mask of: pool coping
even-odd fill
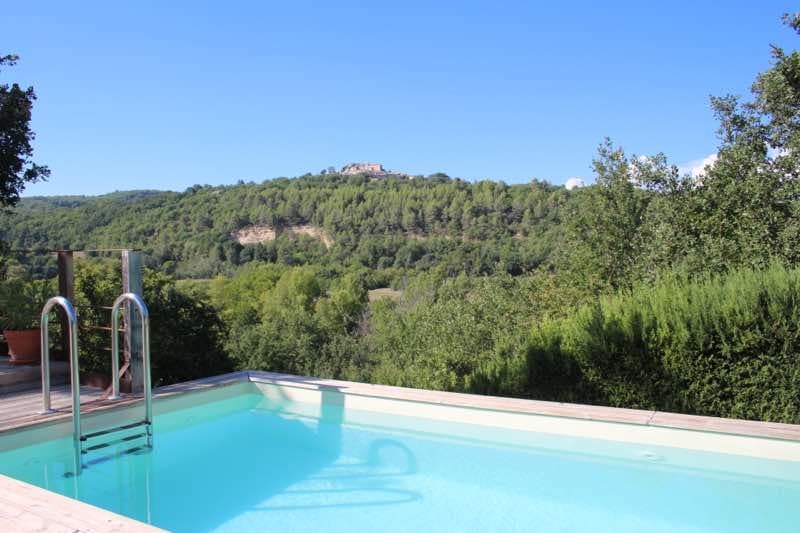
[[[92,505],[0,474],[0,521],[4,532],[52,532],[153,533],[164,532],[164,530]]]
[[[331,390],[353,395],[476,409],[645,426],[800,442],[800,425],[682,414],[658,411],[590,405],[429,390],[310,377],[263,371],[239,371],[156,388],[153,395],[156,400],[186,393],[243,382],[266,383],[318,390]],[[71,418],[69,407],[50,415],[35,414],[0,424],[0,437],[9,432],[26,428],[60,423]],[[82,414],[104,411],[141,402],[141,397],[131,396],[117,401],[102,400],[82,405]]]
[[[312,389],[327,389],[355,395],[485,410],[509,412],[545,416],[676,429],[800,442],[800,425],[681,414],[657,411],[578,404],[438,391],[344,381],[322,378],[315,378],[261,371],[247,371],[250,382],[263,382]]]
[[[786,441],[800,442],[800,425],[730,419],[645,410],[620,408],[436,391],[317,378],[261,371],[241,371],[157,388],[153,391],[155,400],[242,383],[264,384],[318,391],[331,391],[347,395],[500,412],[535,415],[556,418],[683,430]],[[5,476],[0,475],[0,522],[13,525],[10,531],[39,531],[48,530],[111,532],[155,532],[164,530]],[[50,415],[32,415],[0,425],[0,437],[31,428],[63,423],[72,417],[68,407]],[[142,401],[140,397],[130,396],[118,401],[103,400],[82,405],[82,414],[107,411],[136,404]]]

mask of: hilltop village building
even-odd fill
[[[347,175],[368,174],[375,176],[383,176],[388,174],[381,164],[377,163],[364,162],[362,163],[351,163],[344,166],[339,174]]]
[[[339,174],[344,175],[365,175],[370,176],[372,180],[385,179],[390,177],[408,179],[414,179],[414,176],[402,172],[385,169],[382,164],[369,162],[359,162],[357,163],[350,163],[342,167]]]

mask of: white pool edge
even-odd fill
[[[785,438],[797,426],[719,419],[711,425],[706,417],[670,414],[668,426],[659,422],[655,411],[644,411],[453,393],[292,376],[263,372],[249,372],[249,379],[259,387],[262,393],[276,402],[322,405],[325,394],[341,394],[343,399],[335,401],[345,407],[345,422],[353,422],[346,417],[351,410],[505,429],[650,446],[668,447],[704,452],[735,455],[774,460],[800,462],[800,441]],[[757,435],[756,431],[760,426],[770,435],[779,434],[781,438]]]

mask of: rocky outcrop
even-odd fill
[[[274,240],[277,235],[275,229],[265,226],[257,226],[248,226],[237,230],[231,233],[232,238],[242,245],[253,244]]]
[[[232,232],[230,236],[240,244],[244,245],[272,241],[284,233],[300,235],[306,235],[310,237],[318,239],[329,249],[334,243],[334,240],[324,229],[310,225],[303,225],[289,226],[281,228],[275,228],[268,226],[251,225]]]

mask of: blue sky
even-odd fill
[[[789,2],[766,1],[592,2],[306,2],[194,2],[15,2],[4,5],[0,53],[19,53],[21,64],[0,74],[0,80],[34,85],[39,96],[34,115],[37,160],[52,167],[51,181],[30,186],[26,194],[95,194],[131,188],[183,189],[194,184],[219,184],[297,175],[353,161],[377,161],[392,169],[423,174],[439,171],[465,178],[525,182],[534,177],[560,183],[573,176],[591,178],[590,161],[599,142],[607,135],[633,154],[665,153],[676,165],[699,160],[714,151],[716,126],[708,105],[709,94],[747,94],[755,75],[769,66],[770,43],[795,48],[795,36],[779,24],[780,14],[793,9]]]

